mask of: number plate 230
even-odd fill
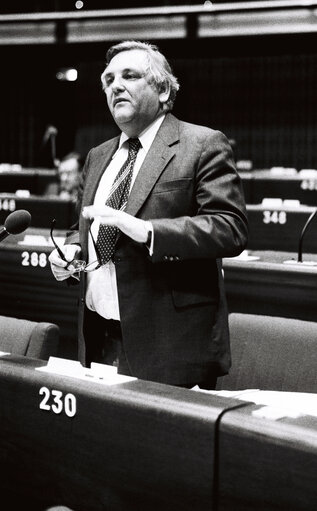
[[[50,411],[54,412],[56,414],[65,413],[69,417],[75,417],[77,409],[76,397],[72,394],[68,392],[65,396],[61,391],[55,390],[51,390],[44,386],[39,390],[39,395],[43,396],[40,402],[39,408],[43,410]]]

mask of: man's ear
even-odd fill
[[[170,84],[166,81],[165,81],[161,83],[159,87],[159,97],[160,103],[164,104],[168,101],[170,94]]]

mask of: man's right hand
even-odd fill
[[[61,247],[61,251],[62,251],[65,257],[66,261],[61,258],[56,249],[54,249],[48,258],[50,263],[52,272],[56,280],[60,281],[64,280],[68,278],[74,274],[74,268],[71,264],[67,269],[66,266],[77,256],[78,256],[81,250],[80,246],[72,244],[73,245],[65,245]]]

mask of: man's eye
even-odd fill
[[[135,73],[126,73],[123,77],[128,80],[133,80],[138,78],[139,76]]]
[[[113,81],[113,77],[111,76],[107,77],[106,76],[105,82],[106,86],[110,86]]]

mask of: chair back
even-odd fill
[[[57,353],[60,332],[59,328],[56,324],[45,322],[38,322],[10,317],[4,316],[0,316],[0,350],[8,353],[46,360],[51,356],[55,356]]]
[[[298,392],[317,392],[317,323],[313,322],[295,319],[260,315],[237,313],[230,313],[229,319],[232,359],[232,366],[228,375],[217,379],[217,390],[232,390],[253,389]]]

